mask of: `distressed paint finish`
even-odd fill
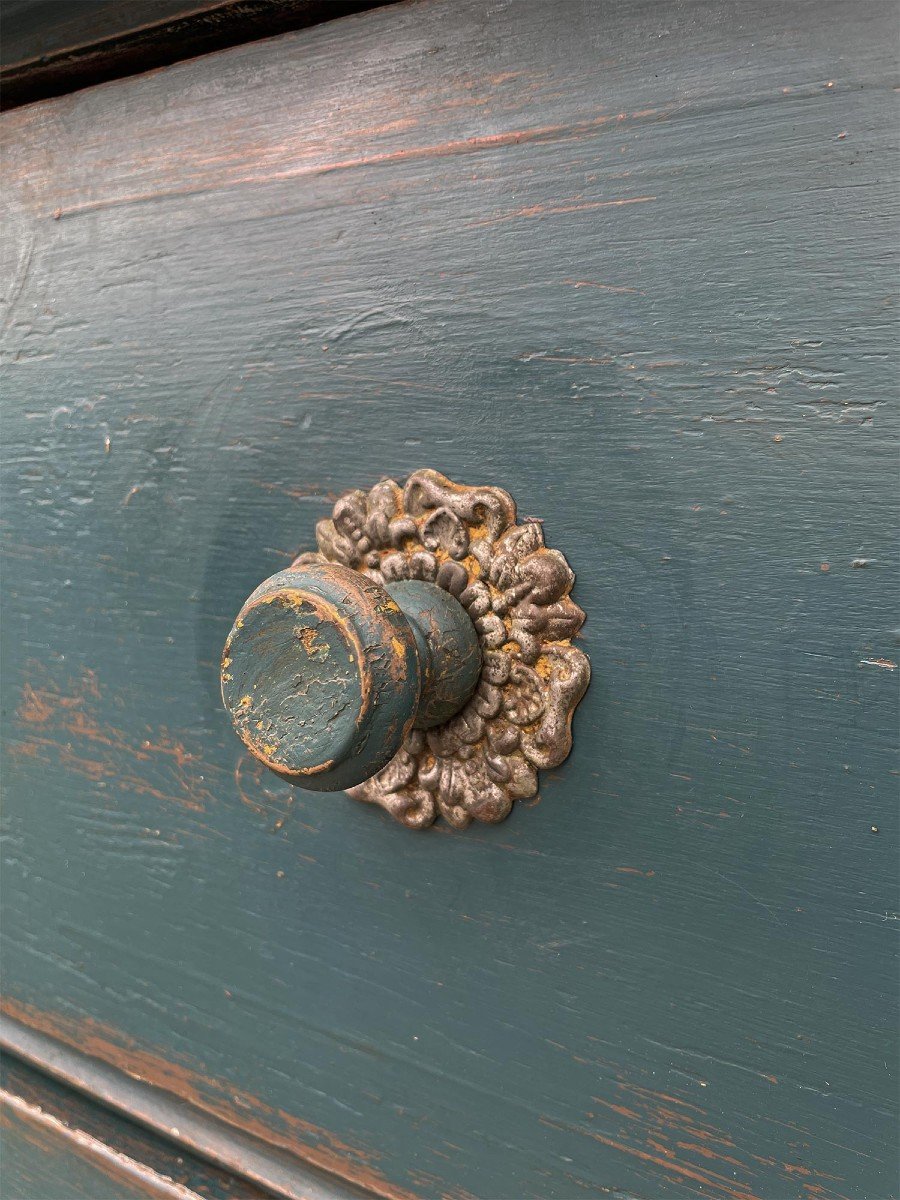
[[[325,1162],[384,1196],[638,1197],[815,1200],[890,1196],[895,1190],[896,868],[896,565],[892,543],[896,190],[892,167],[895,9],[886,3],[660,3],[491,5],[435,2],[392,7],[5,115],[8,309],[4,425],[4,959],[6,992],[28,1019],[258,1133],[282,1152]],[[572,556],[595,680],[575,716],[575,754],[545,782],[539,807],[459,836],[402,837],[378,809],[303,795],[243,753],[218,702],[218,657],[235,612],[257,581],[314,548],[314,529],[345,488],[403,476],[426,461],[456,479],[498,479]]]
[[[229,1181],[245,1200],[253,1198],[253,1188],[262,1184],[284,1200],[366,1200],[374,1189],[347,1180],[360,1167],[347,1156],[348,1147],[336,1140],[329,1146],[326,1132],[301,1121],[293,1121],[290,1138],[279,1132],[280,1117],[249,1095],[232,1094],[219,1096],[218,1112],[201,1096],[201,1081],[171,1061],[160,1060],[121,1042],[121,1035],[94,1022],[70,1023],[52,1020],[32,1009],[8,1001],[0,1020],[0,1044],[3,1048],[3,1060],[16,1059],[33,1072],[38,1103],[46,1108],[55,1087],[87,1097],[116,1123],[122,1122],[158,1136],[165,1144],[178,1146],[185,1170],[192,1172],[205,1163],[207,1176],[216,1173],[213,1162],[222,1168],[219,1185],[227,1191]],[[133,1155],[151,1167],[154,1162],[150,1136],[147,1148]],[[312,1144],[311,1134],[322,1134],[320,1145]],[[188,1177],[181,1180],[202,1189]]]
[[[450,593],[427,581],[411,579],[398,581],[385,589],[406,617],[414,634],[423,681],[422,693],[413,726],[424,731],[444,725],[464,706],[478,681],[482,664],[482,654],[474,626],[466,610]]]
[[[0,1138],[3,1150],[4,1197],[8,1200],[106,1200],[200,1200],[198,1194],[185,1188],[172,1186],[168,1181],[154,1178],[139,1163],[90,1138],[72,1135],[56,1118],[46,1116],[39,1107],[0,1093]]]
[[[332,791],[362,783],[386,766],[412,732],[443,725],[465,705],[480,675],[482,655],[474,625],[458,600],[432,583],[411,579],[383,587],[366,575],[340,564],[304,561],[265,580],[244,603],[225,644],[221,675],[223,702],[240,737],[254,756],[282,777],[311,790]]]
[[[312,564],[277,573],[263,582],[244,603],[226,642],[222,660],[222,695],[237,732],[256,758],[289,780],[315,790],[333,791],[360,783],[391,760],[415,721],[425,679],[412,626],[385,588],[344,565]]]
[[[240,1179],[197,1157],[174,1141],[163,1138],[12,1057],[4,1054],[0,1060],[0,1132],[4,1200],[93,1200],[129,1200],[133,1196],[177,1200],[276,1200],[273,1193],[259,1188],[246,1178]]]

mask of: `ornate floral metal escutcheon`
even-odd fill
[[[440,816],[456,828],[505,819],[515,801],[536,797],[539,770],[559,766],[570,752],[572,715],[590,680],[587,656],[571,643],[585,616],[569,595],[575,577],[561,553],[545,546],[540,522],[517,523],[514,500],[501,488],[459,486],[432,469],[411,475],[402,488],[392,479],[343,495],[317,530],[318,552],[301,555],[290,568],[264,582],[245,603],[228,638],[223,659],[223,699],[248,749],[279,774],[304,787],[347,790],[352,797],[379,805],[407,827],[426,828]]]

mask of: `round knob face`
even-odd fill
[[[393,757],[414,721],[423,683],[415,638],[408,621],[383,587],[355,571],[334,563],[295,567],[270,577],[245,601],[226,642],[222,667],[222,696],[237,731],[250,751],[273,770],[306,788],[331,791],[350,787],[370,777]]]

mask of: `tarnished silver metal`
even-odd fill
[[[411,729],[393,759],[376,775],[347,792],[355,798],[380,805],[409,828],[427,828],[439,815],[458,829],[472,821],[499,822],[509,814],[514,801],[536,797],[539,770],[559,766],[570,752],[572,715],[590,680],[587,655],[570,643],[584,621],[584,612],[569,596],[575,577],[562,553],[545,546],[541,524],[531,520],[517,525],[514,501],[497,487],[466,487],[452,482],[434,470],[421,470],[410,476],[403,487],[384,479],[369,491],[349,491],[336,502],[331,518],[317,525],[318,553],[301,555],[297,564],[326,561],[344,564],[384,584],[413,579],[434,583],[458,599],[476,626],[482,650],[481,676],[469,701],[449,721],[430,729]]]

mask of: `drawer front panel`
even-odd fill
[[[4,491],[5,967],[11,1013],[381,1195],[566,1198],[583,1194],[825,1198],[887,1195],[893,1185],[895,1089],[885,1052],[895,1028],[896,977],[887,960],[897,843],[892,780],[897,655],[892,629],[890,373],[894,181],[886,166],[894,17],[890,4],[583,4],[400,4],[16,111],[3,118],[10,178]],[[576,715],[574,753],[541,780],[541,802],[492,827],[412,833],[351,798],[294,791],[245,754],[218,701],[218,658],[232,618],[256,583],[314,545],[314,529],[341,491],[423,468],[506,488],[572,562],[594,680]]]

